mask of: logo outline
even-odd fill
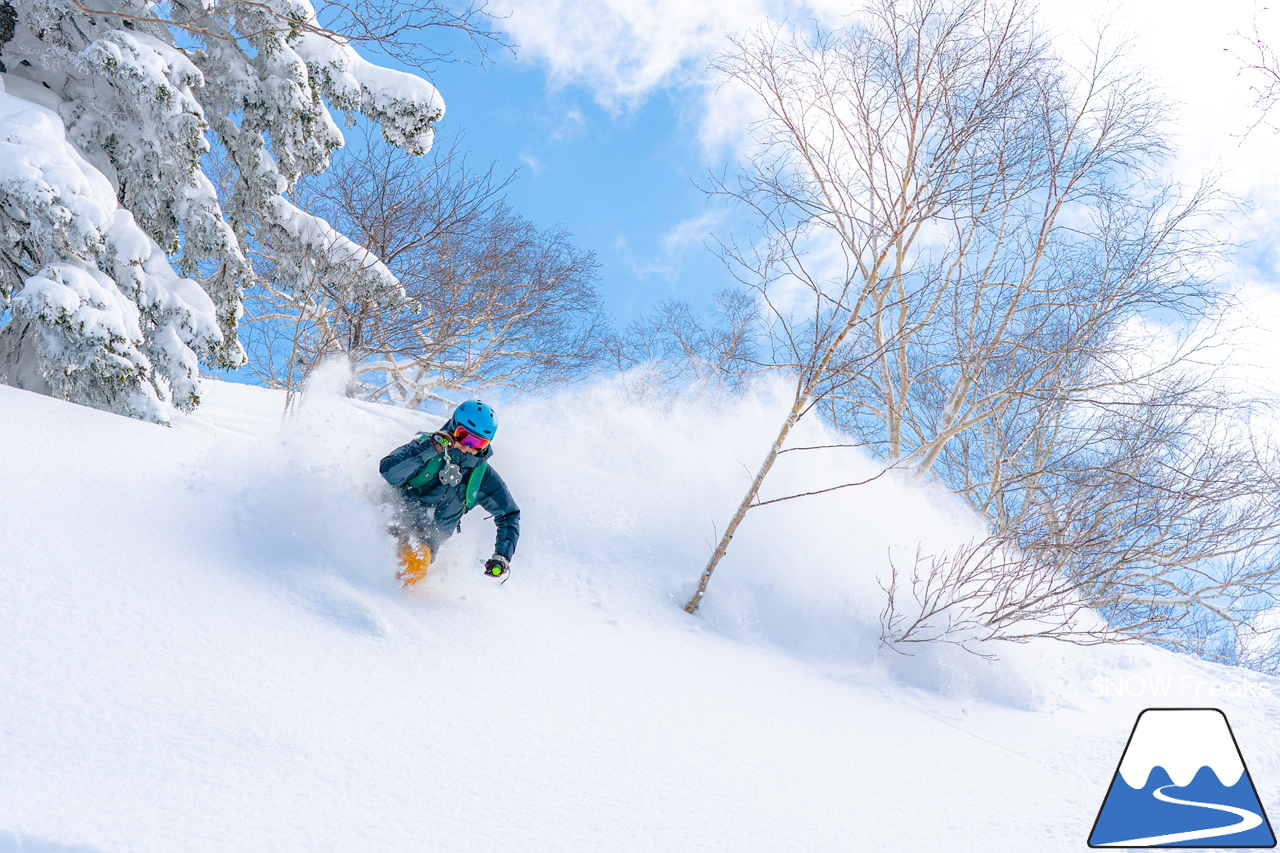
[[[1275,849],[1280,842],[1275,833],[1253,779],[1226,714],[1221,708],[1199,707],[1195,708],[1181,707],[1150,707],[1142,710],[1136,718],[1088,835],[1087,846],[1091,849],[1151,849],[1152,845],[1142,845],[1131,847],[1120,846],[1117,842],[1094,844],[1093,839],[1117,780],[1121,778],[1121,771],[1143,718],[1149,712],[1173,712],[1196,711],[1214,712],[1221,717],[1236,754],[1243,768],[1242,775],[1252,790],[1262,821],[1272,836],[1272,843],[1268,845],[1233,846],[1228,843],[1226,847],[1236,849]],[[1224,844],[1220,842],[1202,845],[1191,845],[1179,844],[1174,847],[1155,845],[1155,849],[1224,849]],[[1207,840],[1222,837],[1214,836]]]

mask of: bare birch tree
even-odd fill
[[[265,284],[247,299],[251,331],[245,333],[255,368],[267,383],[293,389],[320,360],[339,355],[348,361],[357,381],[351,393],[415,408],[430,401],[455,402],[452,398],[484,386],[524,387],[578,375],[598,360],[603,316],[596,291],[596,264],[592,255],[573,246],[562,230],[540,230],[511,210],[501,195],[511,180],[470,171],[456,141],[422,160],[371,139],[363,150],[347,154],[319,181],[301,188],[301,203],[338,223],[368,253],[364,263],[384,262],[400,286],[370,292],[348,268],[357,260],[322,251],[310,268],[263,276]],[[267,246],[263,262],[269,267],[274,256]]]
[[[702,391],[715,387],[733,389],[739,387],[744,380],[768,367],[757,351],[760,333],[760,318],[757,303],[745,291],[729,289],[716,293],[712,309],[699,315],[687,301],[672,300],[661,303],[651,314],[629,324],[621,332],[606,334],[603,344],[609,358],[619,370],[639,377],[632,387],[641,386],[646,394],[658,393],[662,388],[678,384],[682,386],[692,385]]]
[[[1054,53],[1025,2],[874,0],[847,30],[799,34],[777,27],[748,36],[719,60],[718,68],[757,93],[765,116],[754,128],[758,148],[736,181],[713,186],[757,215],[764,236],[749,245],[725,242],[722,255],[740,281],[756,291],[769,322],[775,362],[796,375],[794,403],[685,607],[693,613],[746,512],[764,504],[760,491],[797,421],[816,410],[910,477],[936,479],[961,494],[992,522],[992,540],[916,565],[910,589],[890,578],[885,641],[971,637],[1021,639],[1031,630],[1068,640],[1156,634],[1208,613],[1236,620],[1275,588],[1269,577],[1277,516],[1266,453],[1242,445],[1233,400],[1215,383],[1212,365],[1224,356],[1214,321],[1226,300],[1201,274],[1219,248],[1203,226],[1217,199],[1210,183],[1186,190],[1160,181],[1159,164],[1170,150],[1162,127],[1170,110],[1146,80],[1099,46],[1085,65],[1071,66]],[[1102,614],[1106,625],[1088,624],[1084,609]]]
[[[1280,58],[1271,44],[1262,34],[1259,18],[1261,13],[1267,11],[1266,6],[1259,10],[1256,5],[1252,29],[1248,34],[1235,32],[1237,51],[1227,47],[1228,52],[1240,62],[1240,72],[1252,81],[1250,87],[1254,99],[1251,105],[1257,112],[1257,119],[1250,130],[1256,129],[1257,125],[1266,124],[1275,132],[1278,128],[1269,119],[1280,100]]]
[[[1143,637],[1182,650],[1216,658],[1254,633],[1258,615],[1275,601],[1277,512],[1274,451],[1252,434],[1243,412],[1188,381],[1113,408],[1103,405],[1044,426],[1043,434],[996,444],[1011,452],[1000,475],[982,486],[992,527],[987,537],[954,553],[918,560],[907,578],[894,573],[886,587],[890,598],[881,618],[885,641],[897,647],[928,641],[1021,640],[1043,635],[1084,643]],[[1027,454],[1018,453],[1015,443],[1026,443]]]

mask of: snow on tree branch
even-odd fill
[[[411,154],[422,155],[431,148],[434,123],[443,116],[444,104],[435,88],[425,81],[413,75],[381,67],[365,61],[345,42],[306,32],[297,40],[296,49],[319,84],[325,97],[334,108],[361,112],[379,124],[387,141]]]
[[[7,12],[0,33],[0,71],[6,97],[0,117],[0,142],[10,148],[0,173],[0,381],[133,416],[165,422],[170,405],[187,410],[199,402],[199,363],[234,368],[245,360],[237,335],[244,291],[257,281],[250,254],[266,241],[275,243],[277,267],[303,275],[318,256],[361,293],[400,298],[400,285],[381,261],[287,199],[299,179],[322,172],[344,138],[329,109],[365,115],[379,125],[386,139],[413,155],[428,152],[445,103],[428,81],[366,62],[341,34],[323,26],[307,0],[179,0],[157,5],[136,0],[31,0],[20,4],[0,3]],[[213,141],[225,152],[232,176],[222,198],[205,171]],[[377,22],[349,21],[358,37]],[[415,21],[426,26],[436,6],[429,4]],[[447,15],[441,25],[456,27],[460,21]]]
[[[0,280],[0,294],[8,303],[12,319],[0,332],[0,381],[138,418],[166,422],[165,398],[181,409],[191,409],[198,401],[198,358],[211,356],[223,342],[211,299],[195,282],[176,275],[156,242],[140,229],[128,211],[118,208],[111,183],[69,144],[60,118],[51,111],[0,91],[0,195],[0,233],[4,234],[5,263]],[[26,268],[39,265],[34,275],[22,275]]]

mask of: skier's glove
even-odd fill
[[[505,578],[509,572],[509,560],[505,557],[499,554],[495,553],[485,564],[484,570],[486,575],[495,578]]]

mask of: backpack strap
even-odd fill
[[[478,496],[488,465],[488,461],[482,461],[471,469],[466,486],[465,499],[465,511],[471,510],[476,504]],[[409,489],[419,488],[437,476],[443,464],[444,455],[440,453],[432,457],[420,472],[406,483],[405,487]]]
[[[471,470],[467,484],[465,510],[468,511],[475,506],[482,481],[487,470],[488,465],[488,461],[482,461]]]
[[[405,483],[405,488],[411,489],[420,487],[424,485],[437,475],[443,463],[443,454],[439,453],[429,459],[423,469],[415,476]]]

